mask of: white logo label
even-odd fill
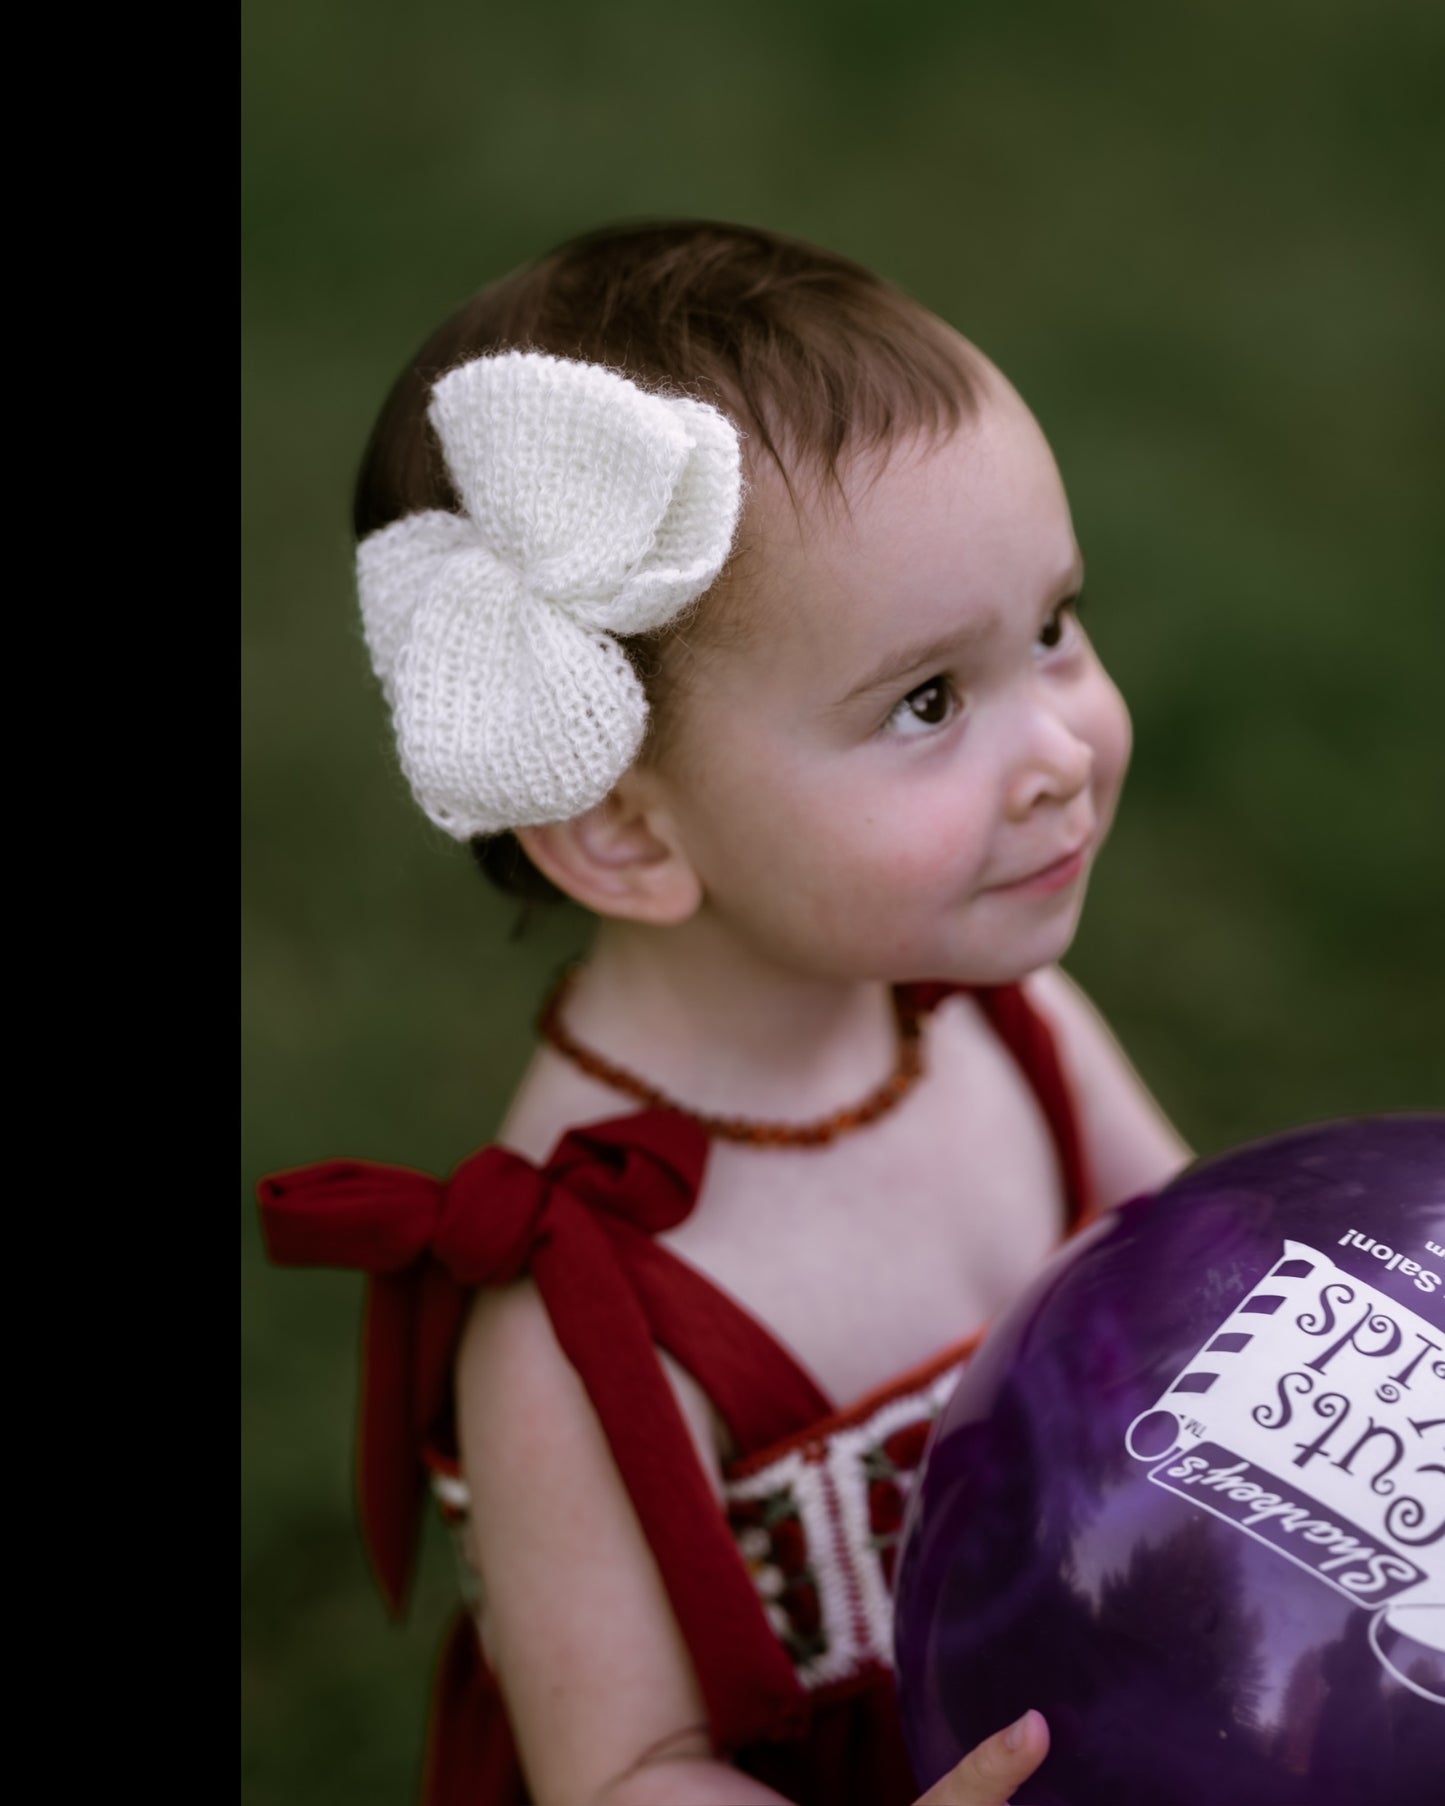
[[[1130,1454],[1150,1463],[1149,1480],[1227,1521],[1375,1614],[1371,1637],[1380,1660],[1412,1691],[1444,1699],[1401,1672],[1380,1645],[1381,1626],[1445,1655],[1445,1331],[1353,1275],[1311,1245],[1288,1240],[1275,1267],[1234,1309],[1125,1436]],[[1386,1248],[1381,1265],[1422,1271]],[[1342,1240],[1372,1253],[1376,1245],[1351,1230]]]

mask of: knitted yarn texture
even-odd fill
[[[419,805],[431,820],[456,839],[573,818],[604,799],[639,752],[648,716],[643,688],[615,636],[656,629],[675,617],[712,585],[731,550],[742,494],[739,433],[720,411],[696,400],[649,393],[609,368],[534,353],[510,352],[460,365],[435,383],[428,413],[464,512],[424,511],[399,520],[362,540],[357,557],[359,599],[367,648],[391,710],[401,764]]]

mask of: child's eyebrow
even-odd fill
[[[988,639],[999,626],[998,614],[991,609],[962,628],[910,644],[891,652],[835,705],[844,708],[877,692],[893,688],[905,678],[919,671],[950,663]]]

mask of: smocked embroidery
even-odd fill
[[[724,1501],[735,1538],[757,1586],[763,1609],[791,1656],[800,1681],[810,1691],[841,1686],[867,1673],[892,1670],[892,1589],[904,1513],[930,1429],[954,1388],[963,1365],[961,1360],[909,1390],[886,1399],[860,1420],[807,1438],[724,1485]]]

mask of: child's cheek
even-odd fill
[[[1074,694],[1071,728],[1090,746],[1093,756],[1089,790],[1097,826],[1106,830],[1113,816],[1132,753],[1132,722],[1122,695],[1090,648],[1084,681]]]
[[[1109,682],[1110,703],[1105,737],[1106,743],[1101,760],[1104,774],[1101,786],[1101,814],[1111,815],[1123,785],[1132,754],[1133,739],[1132,720],[1121,693]]]
[[[939,894],[967,886],[983,861],[987,837],[971,799],[944,785],[875,811],[860,827],[859,846],[853,851],[853,861],[875,889],[896,908],[923,907]]]

